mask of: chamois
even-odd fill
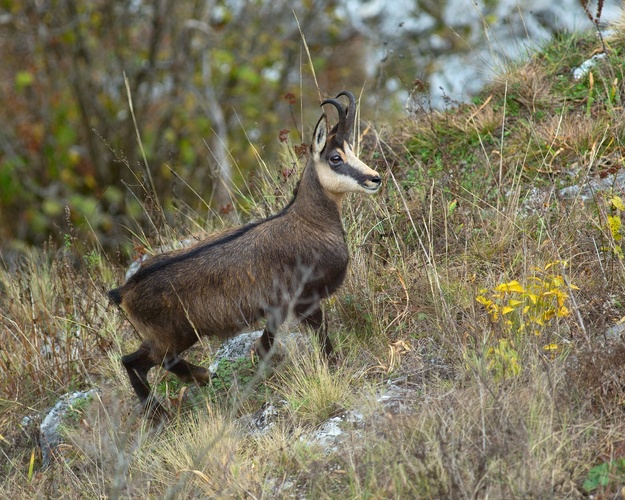
[[[381,185],[381,177],[356,156],[350,144],[356,115],[356,100],[349,91],[342,91],[336,98],[323,101],[321,106],[329,104],[336,108],[340,120],[329,133],[326,113],[322,114],[314,130],[307,162],[292,199],[282,211],[270,217],[208,238],[191,247],[152,257],[120,287],[109,291],[110,300],[120,307],[143,339],[139,349],[121,360],[128,373],[131,384],[144,407],[148,406],[150,391],[147,375],[152,367],[161,365],[185,382],[207,383],[211,377],[208,370],[181,359],[179,355],[194,344],[200,336],[231,337],[261,318],[266,318],[266,326],[257,344],[261,355],[269,353],[278,327],[291,314],[315,330],[324,354],[330,356],[332,349],[320,301],[335,292],[344,281],[349,257],[341,217],[342,200],[346,192],[376,193]],[[350,102],[346,109],[338,98],[346,95]]]

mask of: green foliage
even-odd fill
[[[198,2],[167,2],[132,5],[126,2],[65,2],[41,5],[31,0],[19,2],[9,0],[1,9],[10,13],[0,27],[0,46],[3,56],[0,77],[11,84],[2,88],[2,100],[12,104],[0,111],[5,126],[0,138],[0,235],[5,245],[16,239],[39,244],[52,238],[58,241],[68,226],[84,229],[105,248],[111,249],[123,242],[128,249],[128,227],[137,234],[150,226],[149,238],[158,238],[172,220],[173,209],[188,209],[182,220],[209,208],[218,213],[229,208],[215,194],[223,184],[217,162],[232,162],[233,201],[248,195],[250,176],[259,168],[257,150],[269,164],[275,162],[279,146],[278,131],[286,126],[303,129],[292,110],[319,114],[314,98],[301,99],[300,90],[311,96],[316,95],[310,76],[299,62],[301,46],[292,10],[282,2],[261,7],[259,2],[246,2],[235,12],[226,3],[209,8]],[[323,2],[302,19],[303,31],[312,30],[322,21],[325,27],[330,3]],[[340,35],[348,20],[336,18],[331,25]],[[355,73],[349,66],[342,68],[341,80]],[[221,144],[225,149],[224,159],[215,153]],[[145,161],[137,137],[141,136]],[[136,128],[130,112],[131,105],[136,119]],[[136,210],[144,202],[148,210]]]
[[[566,267],[567,263],[563,261],[555,261],[548,264],[543,268],[534,268],[534,275],[529,278],[525,287],[515,280],[497,285],[492,291],[483,288],[476,298],[477,302],[483,305],[493,322],[500,325],[504,336],[512,339],[521,334],[530,333],[539,336],[550,323],[559,318],[568,316],[571,312],[567,306],[569,295],[569,290],[578,290],[575,285],[567,283],[562,275],[553,271],[558,266]]]
[[[21,71],[16,74],[15,80],[15,84],[16,90],[21,91],[28,87],[32,85],[34,80],[32,73],[25,71]]]
[[[592,493],[598,490],[602,492],[605,491],[613,491],[618,487],[622,487],[625,483],[625,459],[621,458],[600,464],[595,466],[589,470],[587,478],[583,483],[584,490],[588,493]]]
[[[455,113],[447,111],[443,115],[450,119],[432,121],[429,133],[413,137],[408,144],[409,152],[425,162],[430,162],[434,165],[429,172],[431,176],[442,170],[441,161],[466,162],[469,167],[476,162],[474,151],[481,144],[492,145],[493,141],[488,128],[478,129],[462,124],[455,119]]]
[[[84,258],[85,262],[90,269],[93,269],[97,267],[101,264],[101,256],[95,249],[85,255]]]
[[[487,368],[493,375],[495,380],[498,381],[516,377],[521,371],[521,367],[519,363],[519,356],[517,352],[514,348],[514,343],[507,339],[499,339],[497,345],[488,349],[485,356],[487,363]]]
[[[85,411],[92,403],[94,398],[92,394],[87,395],[89,396],[75,399],[69,407],[64,417],[63,421],[63,425],[67,433],[67,428],[76,427],[84,417]]]
[[[553,328],[552,326],[557,320],[570,315],[570,310],[568,306],[570,290],[578,290],[576,286],[567,282],[556,269],[568,265],[563,261],[554,261],[541,268],[533,268],[534,274],[528,278],[527,282],[524,286],[516,280],[499,284],[493,290],[481,289],[476,301],[484,307],[494,325],[499,327],[499,337],[495,346],[488,348],[485,356],[490,370],[498,380],[504,378],[518,375],[521,370],[518,353],[514,350],[514,343],[520,341],[524,335],[529,334],[539,337]],[[542,349],[552,357],[558,352],[559,346],[555,342],[544,345]]]
[[[201,388],[199,396],[194,396],[185,401],[189,408],[196,408],[205,406],[207,400],[211,404],[221,404],[227,407],[236,406],[243,394],[247,397],[253,393],[261,395],[265,392],[258,389],[262,383],[260,371],[264,367],[251,357],[243,357],[231,360],[225,359],[219,363],[216,371],[209,384]],[[168,400],[175,405],[179,402],[181,397],[186,393],[186,385],[173,375],[167,375],[155,387],[156,394]]]
[[[219,363],[215,374],[209,387],[209,391],[213,399],[218,396],[226,394],[235,384],[242,388],[248,388],[253,381],[259,368],[257,360],[251,357],[245,357],[232,360],[225,359]]]
[[[620,196],[614,196],[607,201],[607,204],[609,212],[606,216],[608,233],[611,239],[608,246],[601,249],[604,251],[612,252],[620,260],[622,260],[624,255],[621,240],[622,242],[623,235],[621,214],[625,211],[625,204]]]

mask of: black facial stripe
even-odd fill
[[[363,173],[359,170],[347,163],[343,163],[342,165],[334,169],[334,171],[342,175],[348,176],[356,180],[359,184],[364,185],[367,181],[371,180],[374,176]]]

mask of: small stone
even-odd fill
[[[68,393],[60,397],[59,400],[46,416],[40,426],[40,435],[39,440],[42,453],[42,468],[46,468],[51,463],[56,449],[63,441],[59,432],[59,428],[71,407],[77,400],[84,399],[91,397],[101,391],[95,388],[87,391],[77,391],[73,393]]]

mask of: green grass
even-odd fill
[[[385,188],[377,197],[352,196],[344,203],[344,221],[352,260],[345,285],[325,304],[332,338],[340,358],[330,367],[319,359],[314,343],[288,346],[281,361],[262,373],[250,357],[221,364],[218,378],[205,388],[187,386],[158,370],[151,374],[159,398],[172,410],[173,422],[157,432],[136,415],[136,399],[119,360],[136,342],[136,334],[104,298],[107,288],[122,281],[124,266],[97,248],[84,248],[79,234],[69,234],[63,249],[29,250],[0,270],[0,488],[11,497],[252,497],[301,496],[311,498],[567,498],[591,494],[613,496],[623,487],[625,374],[622,341],[605,333],[624,318],[625,269],[622,258],[620,187],[586,201],[561,199],[551,191],[603,173],[607,159],[618,171],[625,155],[622,113],[624,40],[607,41],[612,52],[586,78],[574,83],[569,70],[590,56],[600,43],[592,35],[561,35],[541,52],[503,74],[472,103],[407,121],[381,135],[379,146],[370,131],[364,136],[362,159],[384,174]],[[41,471],[34,431],[20,427],[24,415],[41,415],[67,390],[94,386],[103,390],[89,405],[82,404],[66,430],[65,461]],[[263,162],[242,210],[249,217],[267,216],[286,203],[293,187],[293,178],[277,183]],[[167,228],[156,238],[138,235],[146,249],[223,224],[182,210],[174,216],[182,225]],[[310,437],[327,418],[353,411],[363,415],[362,425],[344,425],[344,439],[335,450],[325,450]],[[279,418],[265,433],[248,433],[243,422],[266,402],[284,401]],[[191,361],[207,366],[216,345],[209,338],[185,354]],[[411,392],[403,407],[386,406],[377,398],[392,386]],[[526,199],[535,187],[541,196],[529,206]]]

